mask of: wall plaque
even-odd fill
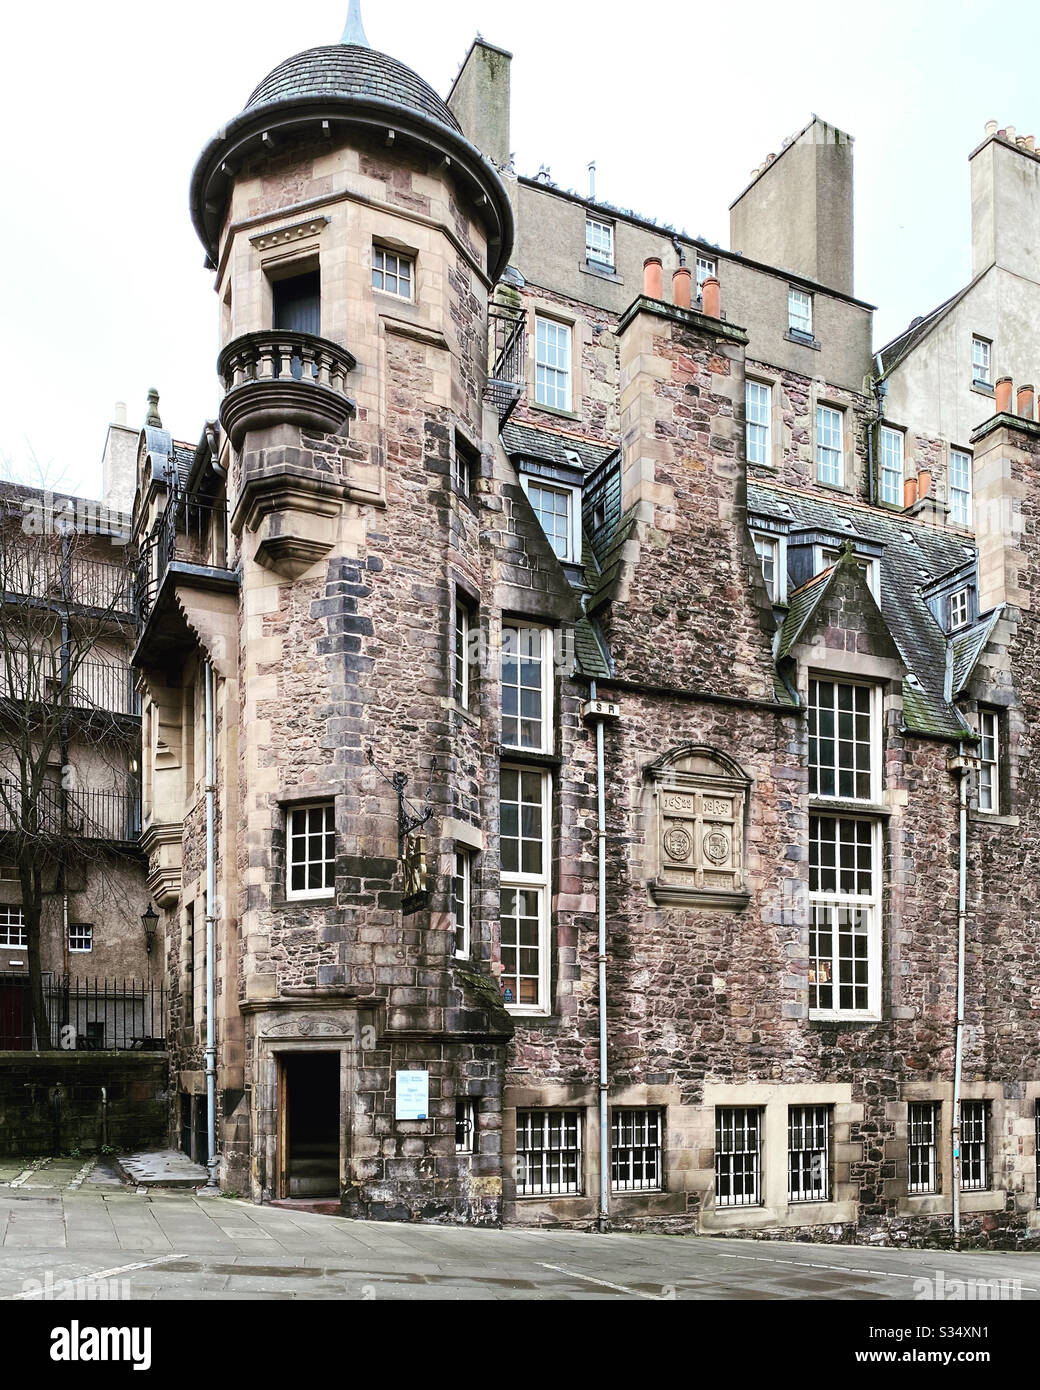
[[[429,1071],[408,1071],[400,1070],[396,1072],[395,1118],[399,1120],[427,1120],[429,1113]]]
[[[698,745],[687,745],[650,764],[646,771],[654,804],[650,823],[655,827],[655,871],[648,888],[655,903],[701,907],[742,907],[750,899],[745,880],[744,825],[751,781],[735,761],[716,750]]]

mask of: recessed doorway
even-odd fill
[[[341,1126],[340,1097],[340,1053],[283,1053],[280,1062],[280,1196],[284,1198],[334,1197],[339,1195]]]

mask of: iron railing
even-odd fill
[[[523,394],[526,386],[526,319],[523,311],[502,306],[490,306],[488,312],[489,363],[490,369],[485,389],[485,398],[497,411],[501,424],[505,423]]]
[[[127,562],[117,564],[77,555],[63,558],[57,551],[41,555],[37,549],[31,549],[21,554],[9,552],[5,559],[0,585],[8,595],[49,601],[73,608],[85,608],[123,615],[132,612],[132,570]]]
[[[7,783],[6,797],[0,797],[0,831],[24,831],[31,835],[49,839],[72,838],[100,841],[133,842],[139,838],[141,831],[140,799],[136,792],[107,789],[66,789],[48,786],[42,787],[23,816],[10,810],[7,803],[16,808],[20,806],[20,788],[15,784]]]
[[[174,561],[201,566],[223,568],[227,560],[227,504],[174,489],[170,495],[165,509],[156,520],[151,535],[142,545],[135,576],[134,606],[140,623],[146,619],[154,603],[163,578]]]
[[[164,986],[133,979],[78,978],[45,974],[43,991],[49,1030],[49,1048],[56,1050],[165,1050],[166,996]],[[0,1050],[33,1050],[39,1045],[33,1023],[29,981],[25,973],[4,972],[0,974]]]
[[[135,716],[140,714],[140,697],[135,688],[134,674],[129,665],[112,662],[85,660],[77,666],[71,677],[68,702],[76,707],[117,714]]]
[[[60,653],[34,652],[31,658],[24,650],[11,649],[0,666],[0,698],[20,702],[43,702],[53,707],[134,716],[140,715],[140,703],[131,668],[125,663],[88,660],[81,661],[67,678],[67,689],[63,689]]]

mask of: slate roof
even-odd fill
[[[982,616],[975,624],[954,636],[951,640],[952,654],[951,697],[956,698],[965,688],[972,674],[974,667],[985,648],[995,625],[1003,611],[1003,604],[990,613]]]
[[[561,434],[510,420],[501,430],[501,438],[504,449],[510,457],[523,456],[565,466],[569,463],[565,456],[565,451],[577,454],[586,472],[590,472],[617,451],[617,445],[603,445],[582,438]]]
[[[959,738],[969,731],[948,694],[947,653],[952,644],[921,594],[934,580],[963,564],[975,552],[962,539],[906,518],[856,504],[847,504],[784,488],[748,482],[748,513],[787,523],[792,529],[809,528],[836,531],[848,538],[880,543],[884,548],[880,566],[880,609],[897,650],[919,688],[910,679],[904,682],[904,724],[914,732],[945,738]],[[792,610],[784,624],[782,639],[788,652],[796,639],[787,632],[801,631],[820,597],[811,581],[791,596]],[[844,524],[851,521],[851,532]]]
[[[440,96],[415,72],[389,55],[359,45],[339,43],[305,50],[279,64],[255,89],[246,103],[245,111],[273,102],[327,96],[350,96],[378,98],[419,112],[461,133],[461,126]]]

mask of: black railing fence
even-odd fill
[[[163,578],[173,561],[202,566],[223,568],[227,557],[227,509],[225,503],[213,501],[174,489],[169,498],[165,509],[156,520],[150,535],[140,548],[140,557],[136,568],[134,602],[139,623],[144,621],[154,603]]]
[[[485,399],[494,406],[499,415],[500,424],[504,424],[524,392],[526,380],[526,320],[523,311],[503,306],[497,307],[491,306],[488,313],[489,355],[489,373],[485,389]]]
[[[0,798],[0,831],[24,830],[31,835],[46,837],[74,837],[83,839],[127,842],[137,839],[141,831],[140,799],[136,792],[105,789],[67,789],[43,787],[23,817],[20,807],[20,788],[15,784],[7,783],[6,796]]]
[[[52,1050],[160,1050],[165,1048],[165,987],[129,978],[108,979],[95,977],[75,979],[47,974],[44,978],[44,997],[50,1035],[46,1047]],[[1,972],[0,977],[0,1050],[39,1050],[34,1026],[29,981],[24,972]]]

